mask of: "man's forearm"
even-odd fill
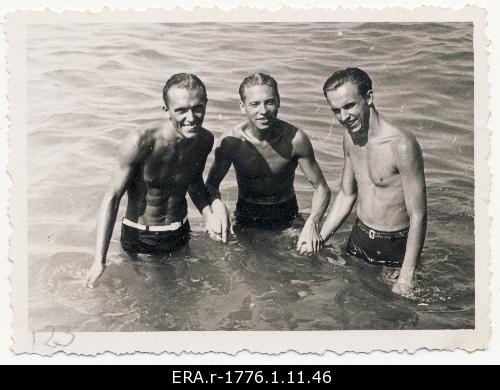
[[[206,186],[208,193],[209,193],[211,202],[212,202],[217,199],[221,200],[221,196],[219,188],[219,186],[207,181]]]
[[[347,217],[350,213],[355,203],[357,196],[357,194],[347,195],[341,190],[337,195],[330,210],[329,214],[321,230],[321,235],[324,241],[327,241],[337,230],[343,223]]]
[[[417,263],[422,250],[425,238],[427,224],[427,220],[426,216],[419,216],[417,217],[410,218],[410,225],[407,242],[405,255],[398,282],[405,284],[411,284],[413,280]]]
[[[328,186],[325,184],[323,185],[319,185],[315,191],[312,202],[311,213],[309,219],[313,222],[319,224],[325,213],[329,205],[331,196],[331,192]]]
[[[106,257],[118,211],[120,200],[113,196],[105,195],[101,207],[99,214],[97,226],[96,252],[95,257],[95,261],[105,265]]]
[[[211,205],[211,199],[210,194],[206,186],[202,183],[189,191],[189,194],[192,200],[196,207],[206,220],[207,213],[211,212],[210,203]]]

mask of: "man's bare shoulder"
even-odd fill
[[[119,159],[122,164],[130,164],[138,162],[140,160],[153,149],[155,136],[158,130],[157,128],[151,128],[147,129],[139,129],[129,132],[121,144],[119,152]]]
[[[396,159],[396,163],[404,163],[409,161],[413,161],[422,157],[422,154],[420,146],[416,138],[413,133],[408,130],[399,128],[393,127],[393,135],[391,138],[391,149]]]
[[[208,130],[203,127],[202,127],[198,136],[199,139],[204,143],[213,143],[214,141],[214,135]]]
[[[399,128],[392,125],[390,131],[391,145],[392,147],[401,150],[409,148],[413,148],[420,145],[412,132],[406,129]]]
[[[244,133],[247,128],[249,124],[248,121],[243,121],[232,128],[226,132],[223,136],[223,138],[225,138],[229,137],[238,139],[243,140],[245,139],[245,133]]]
[[[292,142],[294,154],[299,157],[308,157],[313,155],[313,150],[311,142],[309,137],[306,132],[302,129],[296,126],[284,121],[280,121],[280,122],[284,137]]]
[[[248,123],[246,121],[239,124],[233,128],[227,131],[221,135],[218,142],[219,146],[223,146],[226,148],[230,148],[239,146],[246,138],[244,132]]]
[[[215,137],[214,136],[210,131],[204,128],[201,128],[198,137],[200,143],[200,147],[203,149],[209,149],[211,150],[213,146]]]
[[[285,121],[281,120],[279,120],[280,126],[284,136],[288,139],[298,143],[306,141],[309,139],[304,131],[296,126]]]

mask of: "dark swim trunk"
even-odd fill
[[[251,203],[242,199],[239,199],[236,206],[235,217],[238,224],[245,225],[256,225],[264,227],[280,225],[289,223],[297,217],[299,211],[296,197],[295,196],[284,202],[276,204],[261,204]]]
[[[172,252],[187,244],[190,238],[190,226],[187,217],[184,221],[166,226],[148,226],[132,223],[124,218],[121,231],[121,244],[124,250],[128,252],[140,254],[163,254]]]
[[[349,254],[360,258],[371,264],[377,264],[392,267],[401,267],[404,259],[409,228],[398,231],[386,232],[372,229],[356,218],[346,249]]]

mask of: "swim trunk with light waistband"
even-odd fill
[[[360,258],[371,264],[377,264],[392,267],[401,267],[404,259],[409,228],[397,231],[388,232],[375,230],[369,227],[356,218],[346,249],[349,254]]]
[[[264,226],[281,224],[290,222],[297,217],[299,211],[296,197],[295,196],[285,202],[274,204],[260,204],[252,203],[242,199],[239,199],[236,206],[235,216],[238,223],[244,225],[249,225],[251,224]]]
[[[190,227],[189,222],[186,218],[182,221],[167,225],[156,225],[148,226],[132,222],[124,217],[121,232],[121,244],[124,250],[128,252],[140,254],[163,254],[172,252],[187,244],[190,238]]]

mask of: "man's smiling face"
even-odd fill
[[[347,82],[334,89],[327,91],[326,96],[328,102],[333,112],[340,124],[344,126],[352,137],[354,142],[363,135],[367,133],[369,126],[370,110],[370,106],[373,102],[373,96],[372,91],[368,91],[366,96],[361,95],[357,86],[351,82]]]
[[[251,124],[258,130],[265,130],[271,128],[276,121],[277,116],[280,103],[276,91],[271,87],[267,85],[255,85],[257,86],[245,87],[245,100],[240,102],[241,111],[246,114]]]
[[[201,128],[204,118],[206,106],[206,100],[202,90],[198,88],[192,89],[181,88],[174,86],[168,92],[168,104],[167,111],[169,114],[171,122],[180,136],[186,139],[193,138],[197,136]]]

